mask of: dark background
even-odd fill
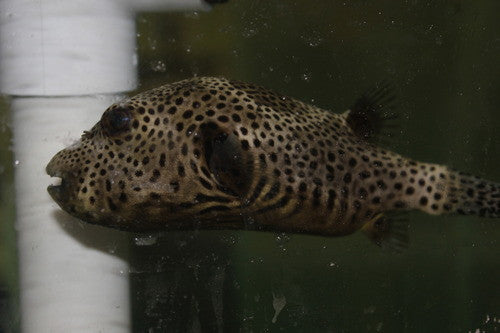
[[[343,112],[364,91],[383,80],[392,81],[398,96],[398,128],[395,136],[385,143],[388,148],[415,159],[443,164],[487,178],[499,181],[500,127],[499,2],[446,0],[434,1],[311,1],[245,0],[218,5],[210,12],[143,14],[138,16],[138,51],[140,62],[140,91],[195,75],[222,76],[255,83],[335,112]],[[132,241],[131,271],[134,330],[140,332],[184,331],[385,332],[488,332],[498,330],[500,313],[499,220],[468,217],[436,217],[412,211],[409,215],[411,243],[408,250],[396,255],[379,249],[360,234],[339,238],[329,238],[249,232],[189,232],[163,234],[151,246],[140,246],[141,241]],[[6,105],[0,110],[0,219],[0,291],[13,296],[0,302],[1,320],[10,324],[16,320],[16,282],[12,200],[12,166]],[[286,303],[274,323],[273,301]]]

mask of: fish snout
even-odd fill
[[[60,162],[59,154],[56,154],[50,161],[47,165],[45,169],[47,174],[53,179],[52,183],[46,188],[49,194],[56,202],[62,208],[66,210],[66,207],[71,198],[71,194],[73,189],[74,182],[76,181],[76,176],[73,171],[65,170],[64,166]]]

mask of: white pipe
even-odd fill
[[[0,86],[4,94],[26,96],[57,96],[101,94],[128,91],[136,87],[135,23],[133,16],[120,0],[2,0],[0,4],[1,21],[0,72]]]
[[[126,260],[97,249],[91,239],[96,239],[105,234],[111,247],[123,248],[122,235],[116,232],[107,232],[100,228],[80,225],[78,221],[61,212],[47,194],[46,187],[50,180],[43,170],[51,156],[77,138],[97,121],[105,108],[114,101],[118,93],[132,89],[136,86],[135,29],[133,17],[121,1],[81,0],[2,0],[0,4],[0,88],[3,93],[16,96],[12,102],[15,159],[20,162],[15,171],[20,290],[21,328],[23,332],[129,332],[130,328],[128,265]]]
[[[203,0],[146,0],[142,1],[102,0],[0,0],[0,89],[2,93],[15,96],[12,101],[15,158],[19,163],[16,168],[16,191],[18,246],[20,273],[21,328],[23,332],[130,332],[128,266],[125,259],[108,253],[124,249],[123,233],[82,224],[60,210],[48,196],[46,187],[50,181],[43,169],[52,155],[78,137],[84,129],[89,129],[99,118],[105,108],[115,100],[119,93],[134,89],[136,85],[136,68],[134,11],[149,10],[208,9]]]
[[[63,148],[85,128],[90,128],[106,107],[114,101],[113,95],[99,98],[90,97],[32,97],[13,97],[11,105],[13,115],[15,160],[20,162],[16,167],[16,192],[17,218],[16,225],[20,264],[21,327],[23,332],[128,332],[130,327],[129,290],[126,261],[109,253],[123,250],[127,245],[124,235],[112,230],[82,224],[74,218],[62,212],[46,193],[46,187],[50,181],[44,171],[44,164],[59,150]],[[104,243],[95,240],[105,237],[108,245],[108,250],[99,248]]]

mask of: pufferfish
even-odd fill
[[[363,95],[345,112],[337,114],[251,84],[215,77],[196,77],[156,88],[110,106],[91,130],[84,133],[78,142],[56,154],[46,168],[48,175],[61,178],[61,185],[50,185],[47,190],[62,209],[86,222],[136,232],[203,229],[242,229],[313,234],[327,236],[348,235],[362,228],[378,245],[404,246],[407,240],[406,222],[400,223],[393,212],[416,209],[432,214],[454,213],[494,217],[500,216],[500,185],[435,164],[414,161],[373,144],[387,118],[392,96],[388,87],[384,85]]]

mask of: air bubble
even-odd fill
[[[189,12],[185,14],[185,17],[191,19],[199,19],[200,17],[200,13],[197,11],[192,11],[194,12]]]
[[[245,28],[244,28],[243,32],[243,36],[247,38],[249,38],[255,36],[257,34],[257,30],[253,28],[247,28],[249,27]]]
[[[151,64],[151,69],[156,72],[165,72],[166,70],[166,64],[163,62],[159,60],[157,61],[153,61]]]
[[[320,45],[323,41],[323,38],[321,32],[317,30],[313,29],[306,29],[306,32],[302,35],[300,37],[303,42],[310,47],[316,47]]]
[[[275,239],[279,249],[282,251],[280,252],[286,253],[288,249],[287,248],[286,246],[290,239],[290,237],[288,234],[284,233],[281,233],[276,235]]]
[[[150,246],[156,244],[158,240],[158,236],[154,235],[148,235],[144,236],[140,235],[142,236],[137,236],[133,238],[134,242],[137,246]]]

